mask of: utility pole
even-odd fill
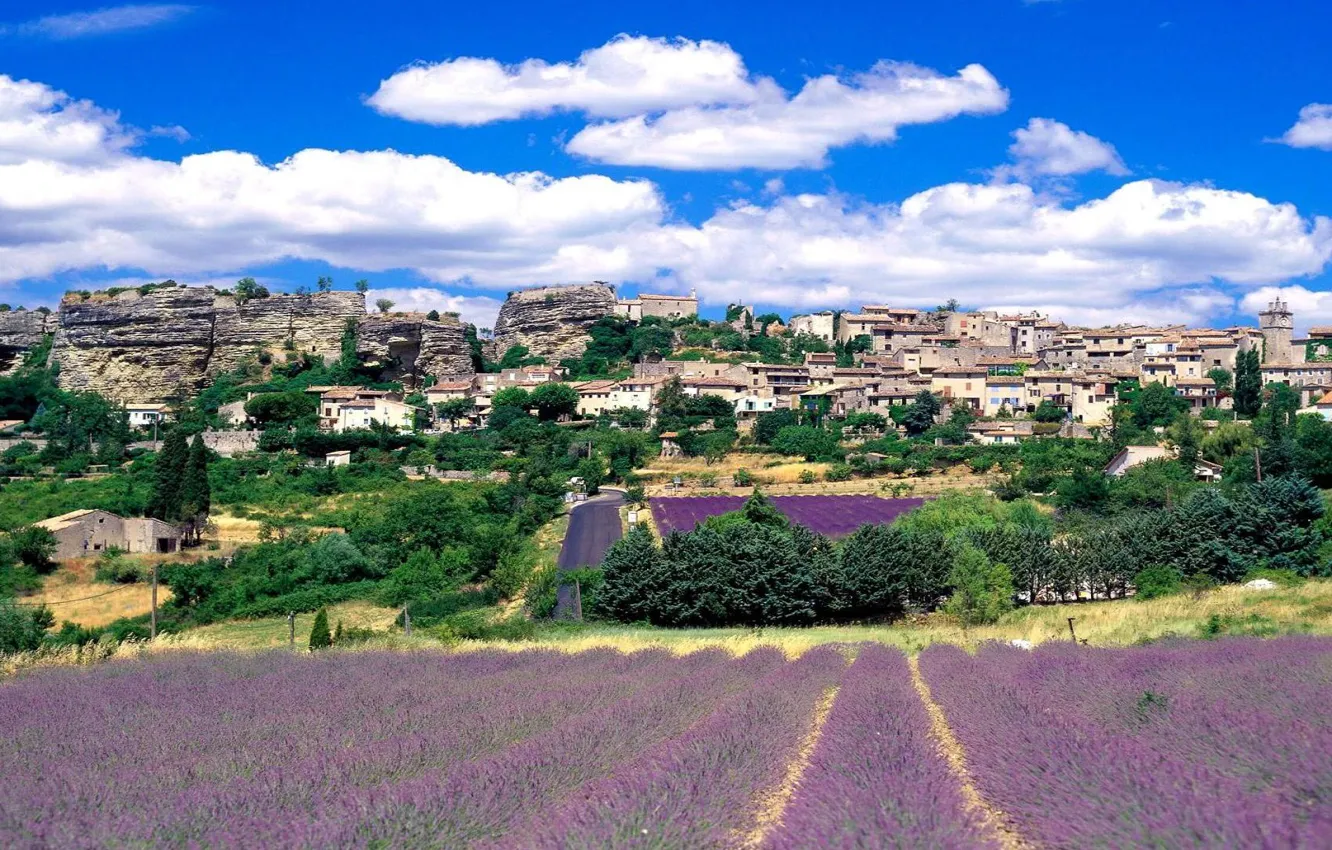
[[[1075,617],[1068,617],[1067,620],[1071,638],[1075,646],[1078,643],[1074,629],[1074,625]]]
[[[583,615],[581,599],[581,590],[580,583],[576,578],[575,583],[575,594],[574,598],[575,610],[575,618],[579,621],[583,621]]]
[[[158,585],[158,565],[155,560],[152,566],[151,587],[151,609],[150,632],[150,639],[155,639],[157,635],[157,607]]]
[[[406,636],[410,636],[412,631],[408,604],[403,604],[403,613],[404,631]]]
[[[295,612],[291,611],[288,615],[289,633],[289,648],[294,650],[295,644]]]
[[[1254,451],[1256,478],[1257,483],[1262,483],[1262,468],[1261,463],[1260,450],[1258,446],[1255,446]]]

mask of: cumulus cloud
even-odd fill
[[[601,47],[586,51],[575,61],[551,64],[537,58],[507,66],[493,59],[466,57],[405,68],[382,82],[367,102],[381,113],[437,125],[473,125],[547,114],[557,110],[576,111],[599,117],[617,117],[687,105],[747,102],[757,96],[740,56],[727,45],[710,41],[619,36]]]
[[[832,194],[786,197],[768,205],[744,204],[720,211],[699,227],[674,225],[654,234],[657,263],[670,267],[709,302],[724,303],[742,292],[752,301],[804,308],[890,302],[918,304],[951,296],[971,305],[1003,303],[1060,306],[1064,309],[1118,308],[1182,289],[1212,288],[1219,282],[1244,288],[1319,273],[1332,257],[1332,218],[1304,219],[1291,204],[1274,204],[1252,194],[1153,181],[1136,181],[1105,197],[1068,208],[1022,184],[987,185],[951,184],[923,191],[896,205],[861,204]]]
[[[900,126],[939,122],[962,115],[1002,112],[1008,105],[1008,93],[984,67],[973,63],[951,76],[907,63],[880,62],[867,72],[844,79],[829,75],[810,79],[793,98],[769,82],[752,103],[716,107],[694,106],[588,126],[575,135],[566,146],[567,151],[599,162],[690,170],[754,168],[779,169],[826,166],[829,149],[855,143],[880,143],[895,140]]]
[[[1087,133],[1073,130],[1066,124],[1047,118],[1032,118],[1025,127],[1017,129],[1013,134],[1015,140],[1008,150],[1016,164],[998,169],[1000,176],[1015,176],[1021,179],[1030,179],[1036,177],[1066,177],[1099,170],[1118,176],[1125,176],[1130,173],[1113,146]]]
[[[1298,121],[1278,141],[1292,147],[1303,148],[1316,148],[1332,151],[1332,104],[1312,103],[1300,109]]]
[[[1032,305],[1071,319],[1154,317],[1179,320],[1225,311],[1238,294],[1320,273],[1332,257],[1332,221],[1248,193],[1156,181],[1132,181],[1107,196],[1073,205],[1022,183],[942,185],[891,204],[870,204],[833,193],[790,195],[776,183],[762,199],[720,208],[699,225],[675,219],[653,183],[594,175],[557,179],[538,173],[498,174],[468,171],[442,157],[307,148],[272,166],[244,152],[218,151],[172,161],[139,156],[125,144],[126,133],[108,113],[37,84],[5,80],[0,101],[9,104],[0,144],[0,283],[39,278],[59,273],[190,278],[231,275],[292,257],[370,272],[405,268],[432,282],[488,291],[446,294],[430,285],[376,291],[404,307],[457,310],[487,323],[499,291],[531,285],[600,279],[697,290],[707,303],[749,302],[788,308],[841,307],[884,302],[927,306],[951,296],[975,305]]]
[[[1278,298],[1286,301],[1295,318],[1297,332],[1304,333],[1311,327],[1316,325],[1327,326],[1332,325],[1332,292],[1311,290],[1303,285],[1292,286],[1267,286],[1256,289],[1243,296],[1240,306],[1243,311],[1250,314],[1255,314],[1266,307],[1270,302]]]
[[[486,296],[465,296],[453,294],[434,287],[419,286],[415,287],[395,287],[373,288],[366,293],[367,310],[373,311],[375,302],[384,297],[394,302],[393,310],[427,313],[434,309],[440,313],[458,313],[463,321],[472,323],[479,328],[493,327],[502,299]]]
[[[64,93],[35,82],[19,80],[0,74],[0,165],[35,160],[62,162],[87,162],[106,159],[132,146],[137,136],[132,130],[121,126],[117,113],[104,110],[87,101],[74,100]]]
[[[180,4],[133,4],[96,10],[48,16],[16,25],[0,25],[0,34],[13,33],[22,36],[67,40],[106,34],[120,31],[150,27],[176,19],[192,11],[194,7]]]
[[[534,58],[510,67],[491,59],[465,58],[409,67],[383,81],[367,102],[381,113],[434,124],[473,125],[567,110],[614,120],[587,126],[566,144],[567,151],[600,162],[690,170],[708,169],[822,167],[831,148],[852,143],[893,141],[900,126],[936,122],[962,115],[999,112],[1007,107],[1008,94],[981,65],[970,65],[952,76],[905,63],[880,62],[868,71],[842,78],[830,74],[811,79],[792,97],[770,78],[751,76],[739,54],[721,42],[620,36],[571,62],[551,64]]]
[[[92,106],[71,110],[69,97],[38,84],[0,80],[0,102],[12,103],[0,137],[0,278],[11,280],[97,266],[174,276],[251,265],[287,258],[318,259],[373,271],[407,266],[438,282],[465,279],[480,285],[506,287],[538,281],[621,277],[630,272],[627,247],[637,230],[657,226],[664,207],[655,186],[643,181],[619,181],[595,174],[556,180],[540,173],[494,174],[468,171],[441,157],[404,155],[393,151],[359,152],[306,149],[271,167],[246,152],[218,151],[171,162],[132,155],[124,149],[125,132]]]

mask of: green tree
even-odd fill
[[[1219,396],[1226,396],[1230,394],[1233,388],[1233,376],[1230,371],[1222,367],[1216,367],[1206,372],[1206,377],[1210,378],[1214,383]]]
[[[370,282],[366,279],[360,279],[355,282],[354,287],[356,292],[364,295],[370,289]]]
[[[475,401],[470,398],[458,398],[436,404],[436,412],[439,417],[449,422],[450,429],[453,429],[457,420],[465,418],[471,415],[475,408]]]
[[[177,522],[181,517],[183,498],[183,486],[190,459],[190,451],[184,432],[179,428],[174,428],[167,435],[155,461],[153,490],[147,508],[147,515],[169,522]]]
[[[1189,413],[1180,413],[1167,430],[1168,441],[1176,449],[1179,465],[1192,474],[1198,460],[1202,442],[1206,434],[1201,422]]]
[[[440,315],[438,311],[432,308],[427,314],[426,318],[430,321],[440,321]]]
[[[400,605],[408,601],[429,599],[455,589],[464,581],[469,573],[467,552],[458,549],[447,548],[437,553],[424,546],[413,551],[401,565],[391,571],[382,595],[385,602],[392,605]]]
[[[1141,388],[1135,395],[1131,403],[1134,424],[1141,429],[1149,429],[1160,426],[1166,426],[1173,422],[1179,414],[1188,410],[1188,401],[1178,395],[1170,388],[1159,382],[1152,382]]]
[[[756,418],[752,434],[756,443],[770,445],[780,431],[785,427],[798,425],[798,415],[792,410],[784,409],[761,414]]]
[[[784,455],[799,456],[808,461],[827,461],[840,460],[844,455],[836,434],[829,430],[812,426],[796,426],[783,427],[772,441],[773,450]]]
[[[251,277],[246,277],[237,281],[233,291],[238,303],[244,303],[250,300],[262,299],[270,297],[269,290]]]
[[[502,356],[498,365],[500,369],[513,369],[520,368],[528,357],[530,352],[526,346],[519,345],[515,345],[508,348]]]
[[[1256,348],[1245,352],[1241,352],[1237,355],[1234,379],[1234,406],[1236,413],[1242,416],[1251,417],[1259,412],[1262,402],[1262,384],[1259,357]]]
[[[395,306],[395,302],[390,299],[384,298],[376,299],[375,305],[381,314],[386,314]]]
[[[938,398],[928,390],[921,390],[916,396],[914,401],[899,414],[897,408],[890,412],[895,414],[894,418],[904,427],[910,436],[918,436],[933,427],[937,416],[941,410],[941,404]]]
[[[309,649],[318,650],[330,647],[333,643],[332,636],[330,632],[327,609],[321,607],[316,613],[309,639]]]
[[[294,426],[301,420],[316,415],[318,411],[318,401],[312,394],[297,390],[285,391],[287,392],[260,393],[249,399],[244,405],[246,414],[262,428],[274,426]]]
[[[329,276],[319,276],[317,280],[317,288],[319,292],[330,292],[333,288],[333,279]]]
[[[944,608],[966,627],[996,623],[1001,615],[1013,607],[1013,584],[1009,568],[1001,563],[992,563],[985,553],[973,546],[968,545],[962,547],[955,556],[949,578],[954,590]]]
[[[203,441],[203,436],[200,434],[195,436],[190,447],[184,472],[181,481],[179,518],[187,523],[186,533],[196,543],[203,526],[206,522],[211,508],[211,494],[208,471],[209,459],[209,451]]]
[[[1042,399],[1032,414],[1032,419],[1038,422],[1047,423],[1062,422],[1067,412],[1049,399]]]
[[[667,583],[661,553],[651,532],[644,525],[638,525],[609,549],[602,566],[603,582],[596,601],[596,615],[620,622],[652,621],[660,601],[658,597]]]
[[[566,383],[550,381],[539,385],[532,390],[529,399],[531,406],[537,410],[539,418],[543,421],[554,421],[566,416],[572,416],[576,411],[579,400],[578,392]]]
[[[35,650],[40,647],[45,637],[47,629],[54,625],[54,616],[50,610],[44,606],[31,608],[0,600],[0,655]]]
[[[52,557],[57,547],[57,543],[53,533],[47,529],[32,524],[14,529],[9,535],[9,544],[14,557],[23,565],[39,574],[51,572],[55,567]]]

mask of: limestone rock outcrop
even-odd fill
[[[416,385],[422,378],[429,376],[439,379],[451,376],[470,375],[473,371],[470,348],[465,338],[463,325],[458,319],[446,316],[433,321],[419,313],[365,315],[359,320],[358,337],[358,350],[366,359],[379,365],[386,380],[399,380]]]
[[[603,317],[614,314],[616,306],[616,290],[605,284],[544,287],[512,292],[500,308],[494,331],[496,351],[501,355],[515,344],[525,346],[531,355],[543,357],[552,362],[565,358],[579,356],[585,351],[588,340],[587,329]]]
[[[383,365],[390,378],[471,373],[471,362],[461,323],[454,320],[434,322],[416,316],[366,316],[363,294],[343,291],[307,294],[281,294],[242,303],[209,287],[176,287],[157,288],[146,293],[133,290],[83,297],[71,294],[61,305],[51,359],[60,366],[59,383],[64,389],[96,391],[120,402],[162,401],[175,396],[192,395],[220,374],[232,371],[257,352],[268,352],[276,362],[291,352],[309,353],[331,362],[340,356],[342,338],[349,320],[357,322],[358,351]],[[13,340],[27,349],[41,340],[41,334],[22,336],[16,324]],[[0,353],[4,346],[5,320],[0,317]]]
[[[54,333],[56,325],[56,317],[54,313],[21,310],[17,311],[0,312],[0,374],[9,374],[21,365],[27,352],[41,344],[46,333]]]

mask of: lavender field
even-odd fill
[[[887,499],[869,495],[795,495],[769,497],[772,505],[791,521],[833,538],[845,537],[863,525],[890,523],[900,515],[921,506],[924,500],[920,498],[903,498]],[[691,532],[697,524],[711,517],[738,510],[745,504],[746,496],[695,496],[691,497],[654,497],[650,499],[650,509],[662,536],[674,531]]]
[[[0,686],[0,847],[124,847],[846,848],[1002,846],[995,819],[1027,841],[1044,846],[1330,846],[1332,643],[1308,638],[1116,650],[1053,646],[1030,652],[996,646],[974,656],[946,647],[925,650],[921,671],[966,754],[970,781],[944,758],[905,655],[882,646],[820,647],[792,660],[769,648],[736,658],[717,650],[676,657],[662,651],[415,653],[365,652],[317,656],[192,654],[29,672]]]

